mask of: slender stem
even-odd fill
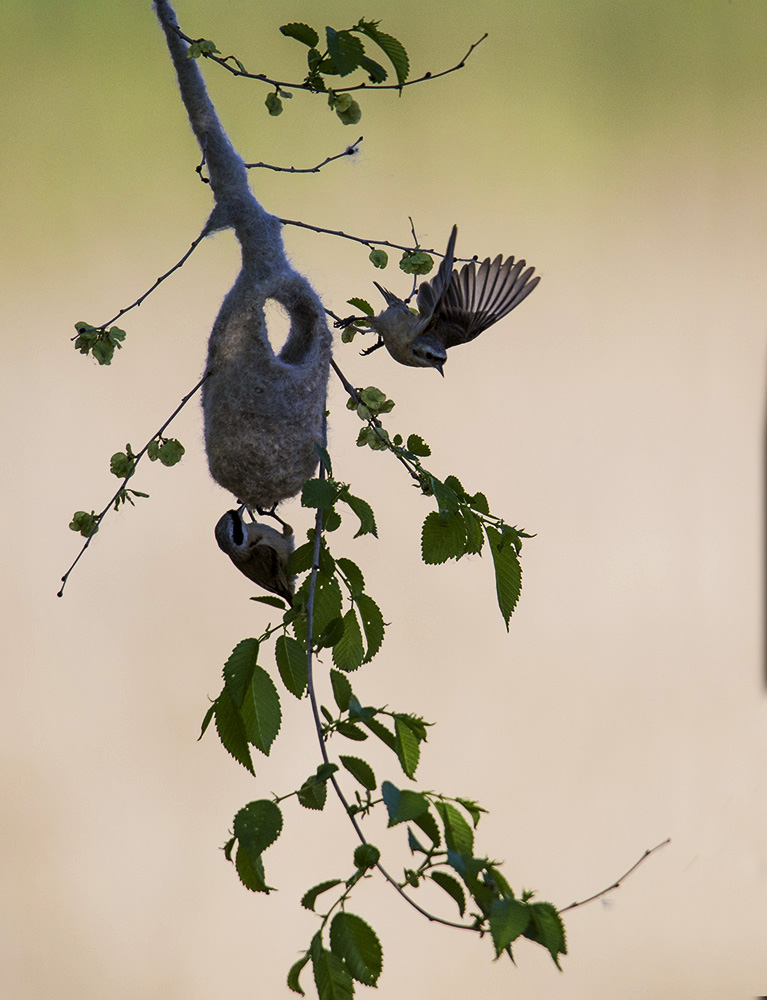
[[[670,843],[672,839],[669,837],[651,849],[647,849],[641,857],[622,875],[611,885],[597,893],[582,900],[573,903],[559,910],[560,914],[594,901],[604,896],[608,893],[618,888],[622,883],[629,876],[653,854]]]
[[[312,173],[319,172],[323,167],[329,163],[347,156],[351,156],[357,153],[360,144],[363,140],[362,135],[356,141],[350,145],[342,152],[338,154],[326,157],[321,163],[309,168],[284,167],[268,164],[264,162],[249,163],[245,163],[244,166],[249,169],[254,168],[263,168],[272,170],[277,172],[300,173]]]
[[[377,246],[383,246],[412,253],[414,249],[413,247],[394,243],[386,240],[368,239],[352,235],[339,230],[334,230],[309,224],[297,220],[279,219],[283,225],[291,225],[318,233],[337,236],[361,244],[370,248]],[[432,249],[424,250],[424,248],[416,247],[418,249],[437,257],[444,257],[445,253]],[[476,255],[471,258],[455,258],[456,263],[477,261]]]
[[[62,597],[68,578],[92,541],[101,523],[134,474],[139,460],[143,457],[152,441],[159,437],[186,404],[202,386],[210,373],[206,373],[198,382],[192,390],[183,397],[180,403],[159,429],[146,443],[135,456],[130,472],[123,480],[115,493],[101,512],[97,517],[94,531],[89,535],[74,561],[61,579],[62,586],[57,593],[57,597]]]
[[[455,65],[447,69],[434,73],[428,71],[418,78],[395,84],[377,84],[370,86],[365,82],[347,87],[332,89],[335,94],[361,90],[376,91],[396,90],[401,92],[405,87],[440,78],[464,68],[465,63],[472,53],[489,35],[486,31],[482,37],[472,44],[461,60]],[[319,93],[328,93],[324,91],[315,91],[307,82],[293,83],[275,80],[263,74],[256,74],[246,71],[238,60],[234,67],[227,60],[236,58],[232,56],[223,57],[210,52],[202,52],[202,57],[213,61],[235,76],[258,80],[281,90],[301,90]],[[183,32],[178,26],[174,26],[175,33],[190,45],[205,39],[194,39]]]

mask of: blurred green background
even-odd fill
[[[379,997],[688,998],[758,995],[767,987],[763,902],[767,884],[762,558],[767,122],[767,9],[761,0],[658,2],[382,3],[377,10],[340,2],[209,5],[189,0],[176,8],[184,31],[238,55],[250,70],[298,79],[304,50],[276,30],[288,20],[342,26],[366,15],[406,44],[414,75],[454,65],[486,30],[490,34],[461,71],[395,96],[365,93],[360,125],[344,128],[318,100],[297,96],[278,120],[265,114],[265,89],[204,66],[213,101],[244,159],[310,166],[364,134],[360,154],[305,177],[251,171],[252,185],[268,211],[371,238],[407,241],[410,215],[425,246],[442,247],[456,221],[461,255],[524,255],[544,278],[525,305],[470,346],[451,352],[445,380],[338,344],[337,359],[355,385],[377,384],[398,402],[387,425],[422,434],[434,449],[433,469],[486,492],[495,510],[536,534],[523,549],[525,588],[508,636],[498,615],[487,558],[436,568],[419,563],[419,525],[428,508],[387,457],[355,449],[357,423],[332,385],[330,442],[336,474],[375,506],[381,541],[338,535],[392,624],[382,653],[354,682],[365,700],[421,713],[434,722],[418,775],[425,786],[479,799],[486,808],[477,848],[503,861],[510,881],[562,906],[606,887],[648,848],[670,835],[674,841],[608,899],[570,914],[563,975],[534,947],[517,947],[517,968],[491,961],[490,943],[428,925],[372,880],[351,907],[378,928],[385,950]],[[215,235],[124,324],[129,338],[110,368],[98,368],[71,349],[74,322],[104,323],[174,263],[200,231],[211,205],[159,28],[148,4],[4,2],[2,80],[2,396],[5,462],[4,655],[2,968],[4,997],[212,998],[232,993],[288,996],[283,977],[316,928],[297,900],[311,883],[348,872],[355,840],[340,814],[287,811],[286,832],[269,852],[268,878],[281,889],[267,898],[246,893],[218,851],[241,804],[298,785],[317,763],[307,704],[289,704],[273,759],[258,762],[255,784],[198,726],[232,646],[269,620],[215,546],[212,527],[231,499],[207,477],[198,407],[189,405],[172,429],[188,450],[179,468],[141,467],[134,483],[152,498],[109,518],[57,602],[58,581],[79,547],[67,525],[74,509],[100,509],[115,489],[108,456],[149,438],[201,374],[207,334],[239,264],[232,234]],[[374,278],[405,294],[407,278],[372,271],[360,246],[287,228],[289,254],[337,313],[351,294],[375,301]],[[370,826],[391,867],[408,863],[398,835]],[[295,503],[286,508],[299,534],[310,521]],[[398,778],[383,756],[378,777]]]

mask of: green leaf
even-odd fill
[[[238,710],[243,702],[247,689],[251,682],[258,655],[259,643],[256,638],[248,638],[240,641],[235,647],[224,665],[223,672],[226,689],[231,696],[234,705]]]
[[[458,906],[460,915],[464,916],[466,904],[465,894],[459,882],[453,876],[441,871],[433,871],[430,876],[432,880],[454,899]]]
[[[352,297],[346,302],[355,307],[368,316],[374,316],[374,308],[364,299],[356,297]]]
[[[309,570],[312,564],[314,547],[313,542],[309,541],[296,548],[289,556],[286,571],[288,575],[294,575]]]
[[[235,867],[242,884],[251,891],[269,893],[275,887],[269,887],[266,883],[263,862],[260,856],[254,859],[249,852],[239,846],[235,858]]]
[[[561,969],[558,956],[567,953],[565,930],[559,913],[552,904],[544,902],[527,903],[530,914],[530,924],[524,935],[547,948],[557,968]]]
[[[342,883],[342,879],[331,879],[317,884],[305,893],[301,900],[301,905],[308,910],[314,911],[314,907],[318,896],[328,890]]]
[[[281,726],[281,715],[280,700],[275,686],[268,673],[261,666],[255,666],[251,682],[246,691],[240,711],[245,727],[248,741],[268,757],[273,742]]]
[[[341,516],[335,508],[329,508],[323,511],[323,518],[322,527],[325,532],[332,532],[338,529],[342,522]]]
[[[413,822],[429,837],[432,842],[433,847],[439,846],[441,842],[441,837],[437,823],[431,811],[428,811],[415,818]]]
[[[468,497],[467,500],[470,506],[479,512],[486,515],[489,514],[489,505],[486,497],[483,493],[480,492]]]
[[[372,249],[369,255],[369,259],[373,266],[380,269],[385,269],[388,264],[388,254],[383,249]],[[368,315],[374,315],[374,311],[372,309]]]
[[[341,497],[358,517],[360,521],[360,525],[359,529],[354,536],[356,538],[362,535],[370,533],[377,537],[377,531],[374,513],[369,504],[364,500],[348,493],[348,490],[345,495]]]
[[[430,476],[430,483],[441,514],[448,513],[457,513],[460,508],[459,494],[447,483],[442,482],[434,476]]]
[[[523,934],[530,921],[531,914],[528,904],[509,898],[496,898],[491,901],[489,923],[497,958],[501,955],[513,941]]]
[[[474,800],[469,800],[464,798],[456,797],[456,801],[470,814],[475,830],[478,825],[482,813],[487,813],[487,810],[478,805]]]
[[[263,853],[280,835],[283,825],[283,817],[278,805],[270,800],[263,799],[251,802],[238,811],[234,818],[233,832],[240,845],[255,859]]]
[[[245,727],[240,714],[233,702],[229,691],[225,688],[214,703],[215,711],[215,725],[220,740],[226,751],[252,774],[256,776],[246,735]]]
[[[335,481],[324,479],[310,479],[303,485],[301,500],[302,506],[312,508],[325,508],[332,507],[338,497],[338,485]]]
[[[428,457],[431,453],[431,449],[427,443],[417,434],[412,434],[408,436],[406,444],[406,450],[419,457]]]
[[[452,558],[457,559],[466,552],[466,530],[464,521],[460,514],[445,516],[433,511],[427,515],[422,526],[421,547],[423,561],[428,564],[440,564]]]
[[[161,445],[158,452],[158,456],[161,463],[166,467],[170,467],[178,463],[185,453],[185,448],[176,438],[165,440]]]
[[[315,983],[320,1000],[352,1000],[354,993],[353,981],[344,964],[335,954],[323,948],[319,947],[312,950],[312,964]]]
[[[346,31],[336,31],[330,27],[326,27],[326,36],[328,52],[341,76],[347,75],[359,67],[360,61],[364,56],[364,46],[358,38]]]
[[[333,647],[343,638],[345,626],[343,617],[338,616],[330,621],[325,627],[316,639],[317,649]]]
[[[363,741],[368,738],[366,733],[365,733],[356,725],[347,721],[341,721],[336,728],[338,733],[354,741]]]
[[[406,82],[409,74],[409,61],[406,50],[399,40],[392,36],[378,31],[375,23],[361,21],[357,28],[378,44],[390,60],[394,68],[400,87]]]
[[[316,772],[303,783],[297,794],[298,801],[306,808],[316,810],[323,810],[327,797],[327,781],[334,772],[338,770],[337,764],[323,764],[318,767]]]
[[[382,796],[389,815],[388,827],[390,827],[402,822],[413,820],[428,810],[428,800],[421,794],[407,789],[401,790],[388,781],[384,781],[381,786]]]
[[[316,47],[319,41],[319,36],[315,29],[310,26],[303,23],[293,22],[280,26],[279,30],[284,36],[293,38],[304,44],[310,48]]]
[[[328,578],[318,573],[315,588],[313,618],[313,632],[315,636],[322,634],[322,632],[333,619],[341,617],[343,599],[339,583],[335,577]],[[299,641],[306,642],[307,621],[297,618],[293,623],[293,628]],[[305,603],[308,599],[309,581],[308,576],[299,589],[296,596],[301,598]]]
[[[375,717],[371,717],[363,720],[366,727],[393,751],[395,750],[396,740],[395,734],[393,733]]]
[[[283,104],[277,92],[270,92],[267,96],[264,102],[270,116],[276,117],[282,114],[283,110]]]
[[[304,997],[306,992],[300,987],[299,978],[301,972],[308,962],[310,958],[308,951],[302,958],[296,961],[289,971],[287,978],[287,984],[290,990]]]
[[[372,83],[380,83],[386,80],[388,73],[379,63],[366,56],[362,56],[359,61],[360,67],[366,70]]]
[[[460,512],[464,522],[466,537],[465,553],[474,554],[480,553],[484,544],[484,535],[480,519],[467,507],[462,507]]]
[[[339,911],[332,920],[330,927],[330,943],[332,952],[344,961],[351,974],[358,982],[370,986],[375,986],[382,970],[382,950],[379,939],[371,927],[359,917],[345,911]]]
[[[350,609],[343,617],[342,622],[343,629],[341,635],[333,645],[332,656],[335,665],[341,670],[348,672],[358,669],[364,661],[364,653],[361,629],[354,609]]]
[[[87,538],[94,534],[98,531],[98,519],[94,511],[88,513],[84,511],[75,511],[73,518],[69,525],[70,530],[76,531]]]
[[[427,252],[417,251],[404,251],[398,265],[402,271],[408,274],[424,275],[430,273],[434,265],[434,260]]]
[[[161,443],[159,439],[155,438],[147,444],[147,455],[151,461],[155,461],[159,459],[159,456]]]
[[[464,856],[471,856],[473,852],[473,830],[458,810],[450,803],[439,800],[434,803],[436,809],[442,820],[445,834],[445,842],[449,850],[453,850]]]
[[[308,679],[307,654],[305,647],[297,640],[289,636],[282,635],[277,638],[275,645],[275,656],[280,676],[288,691],[296,697],[300,699],[305,691]]]
[[[401,716],[396,716],[395,721],[395,734],[396,738],[395,749],[402,769],[409,778],[413,778],[418,765],[420,754],[419,740],[414,734],[412,730]]]
[[[504,541],[500,531],[487,524],[485,528],[494,563],[498,604],[508,632],[510,618],[519,599],[521,588],[521,567],[513,545],[508,541]]]
[[[352,689],[349,681],[343,674],[336,670],[331,669],[330,674],[330,678],[335,702],[337,706],[342,712],[348,709],[350,700],[352,696]]]
[[[380,862],[380,851],[375,845],[368,843],[362,843],[356,848],[353,855],[355,867],[359,870],[366,871],[375,867]]]
[[[215,714],[215,703],[213,703],[207,711],[202,722],[200,735],[197,741],[201,740],[208,728]]]
[[[382,614],[375,601],[368,594],[361,594],[356,600],[365,635],[367,646],[364,663],[369,663],[381,647],[383,641],[385,626]]]
[[[356,598],[363,593],[365,585],[363,574],[357,565],[349,559],[344,557],[340,557],[336,560],[336,564],[343,574],[349,587],[351,596]]]
[[[261,596],[253,596],[249,598],[249,600],[282,610],[284,610],[288,607],[285,601],[278,597],[270,595],[265,595]]]
[[[344,755],[340,755],[339,758],[346,770],[369,791],[375,790],[377,786],[377,782],[373,770],[367,762],[357,757]]]
[[[123,479],[129,477],[132,473],[135,466],[135,460],[128,457],[127,453],[119,452],[112,455],[110,461],[110,472],[117,477]]]

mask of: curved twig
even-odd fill
[[[338,154],[326,157],[322,162],[312,167],[306,168],[286,167],[276,166],[262,162],[252,163],[245,163],[244,166],[249,169],[254,168],[263,168],[272,170],[278,172],[284,172],[296,174],[301,173],[314,173],[318,172],[326,165],[338,159],[356,154],[364,137],[360,136],[355,142],[350,145],[342,152]]]
[[[608,893],[618,888],[626,878],[630,876],[637,868],[653,854],[670,843],[672,839],[669,837],[651,849],[647,849],[641,857],[622,875],[611,885],[597,893],[582,900],[573,903],[559,910],[560,914],[594,901],[604,896]]]

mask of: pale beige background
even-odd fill
[[[628,3],[409,4],[273,3],[265,14],[243,0],[217,5],[185,0],[178,11],[185,27],[268,73],[301,52],[275,32],[287,19],[338,24],[373,15],[408,45],[416,72],[452,64],[485,29],[491,35],[462,72],[392,99],[369,94],[360,127],[343,129],[326,111],[297,98],[279,121],[264,115],[263,92],[209,71],[213,97],[245,158],[309,165],[364,133],[361,157],[308,177],[253,176],[262,201],[275,213],[374,237],[406,239],[410,213],[426,245],[441,244],[456,221],[463,253],[527,255],[544,280],[521,310],[450,359],[445,380],[342,347],[337,355],[353,382],[379,384],[398,401],[389,426],[423,434],[434,449],[433,467],[487,493],[495,510],[538,535],[524,547],[525,592],[508,636],[494,606],[492,571],[485,557],[438,569],[419,564],[418,531],[427,506],[388,457],[355,449],[356,424],[334,386],[331,443],[337,473],[376,506],[381,540],[348,543],[392,626],[383,653],[354,682],[365,700],[421,712],[434,722],[419,775],[425,786],[476,797],[491,811],[479,828],[478,849],[504,860],[509,879],[562,906],[606,886],[655,842],[674,840],[609,899],[571,914],[562,975],[539,949],[521,942],[516,967],[491,961],[490,943],[426,924],[382,887],[367,884],[352,908],[377,926],[386,952],[379,997],[735,998],[767,992],[765,702],[762,674],[762,483],[767,241],[767,8],[761,0]],[[267,898],[245,892],[219,852],[235,811],[247,801],[295,786],[317,762],[307,703],[289,702],[276,760],[259,761],[256,783],[209,737],[196,744],[199,723],[232,645],[268,620],[216,548],[211,528],[230,500],[207,476],[196,405],[173,426],[188,452],[178,469],[142,468],[134,483],[153,497],[108,520],[59,601],[54,592],[79,543],[66,526],[75,508],[100,508],[116,486],[107,459],[128,441],[139,448],[200,375],[208,330],[238,267],[233,237],[220,234],[125,322],[129,340],[112,368],[98,368],[69,345],[74,321],[104,322],[176,260],[199,231],[210,205],[160,33],[147,4],[5,2],[3,9],[2,391],[5,483],[3,789],[0,990],[5,998],[213,999],[229,995],[285,997],[284,975],[316,927],[297,899],[313,879],[347,873],[355,839],[335,806],[320,818],[287,805],[287,833],[267,854],[269,877],[281,890]],[[375,296],[364,252],[348,243],[287,231],[289,251],[335,310],[349,294]],[[372,832],[396,868],[401,837]],[[397,778],[390,761],[377,755],[378,776]],[[403,292],[408,285],[390,269],[385,281]]]

